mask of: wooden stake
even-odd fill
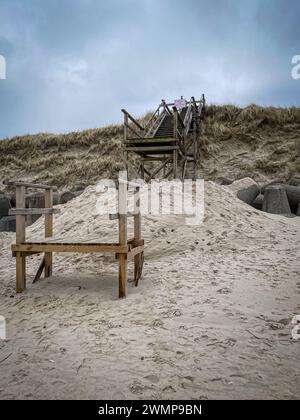
[[[52,237],[53,235],[53,215],[51,214],[46,214],[45,217],[45,238]],[[45,263],[45,277],[50,277],[52,274],[52,253],[47,252],[44,257]],[[53,206],[53,191],[54,190],[50,189],[45,191],[45,207],[48,208],[52,208]]]
[[[134,200],[134,214],[135,212],[134,219],[134,240],[137,241],[141,240],[141,222],[140,201],[140,189],[138,186],[136,189]],[[141,259],[141,253],[140,253],[134,256],[134,276],[135,284],[137,287],[141,273],[140,269]]]
[[[23,291],[26,287],[26,263],[25,254],[21,252],[16,252],[16,292],[19,293]],[[25,242],[25,227],[26,219],[25,215],[16,215],[16,244],[20,244]],[[16,208],[25,208],[25,186],[16,186]]]
[[[118,205],[119,219],[119,245],[127,245],[127,171],[122,171],[119,175]],[[125,297],[127,293],[127,254],[119,254],[119,298]]]

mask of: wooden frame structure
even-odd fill
[[[146,124],[142,125],[124,109],[122,109],[124,116],[124,138],[127,155],[127,163],[129,153],[135,153],[140,157],[139,170],[140,177],[148,182],[156,176],[162,171],[165,178],[169,177],[185,179],[187,163],[193,163],[193,179],[196,179],[197,162],[199,153],[197,145],[197,141],[200,128],[200,123],[205,111],[205,97],[203,94],[200,100],[196,101],[194,97],[187,101],[185,107],[181,109],[177,109],[174,103],[167,103],[163,100]],[[151,170],[146,165],[151,162],[160,162]]]
[[[101,253],[115,253],[117,259],[119,264],[119,298],[125,297],[127,293],[128,267],[128,258],[134,258],[134,277],[135,285],[137,286],[142,273],[144,257],[144,242],[141,237],[140,187],[134,184],[135,204],[134,212],[131,213],[127,212],[127,172],[120,172],[118,192],[118,213],[110,215],[110,220],[118,220],[119,228],[119,240],[115,243],[103,243],[93,240],[87,240],[79,243],[72,240],[53,238],[53,214],[61,212],[53,207],[53,191],[57,189],[54,187],[23,182],[8,183],[16,187],[16,208],[10,210],[10,214],[16,216],[16,243],[12,245],[12,251],[13,255],[16,259],[16,292],[21,293],[26,287],[26,257],[30,255],[43,253],[44,255],[33,282],[36,282],[41,276],[43,271],[46,278],[52,276],[52,256],[54,252]],[[45,240],[39,241],[26,241],[25,228],[26,216],[34,214],[45,214]],[[25,194],[26,188],[44,189],[45,193],[45,208],[25,208]],[[134,237],[128,240],[127,223],[128,217],[134,217]]]

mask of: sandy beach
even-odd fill
[[[21,294],[15,294],[15,262],[11,255],[10,246],[16,236],[12,233],[0,233],[0,314],[7,319],[7,340],[0,342],[0,399],[36,398],[89,399],[229,399],[257,399],[300,398],[300,372],[299,368],[300,340],[292,340],[292,317],[300,313],[300,217],[289,218],[262,213],[241,202],[227,187],[205,182],[205,221],[200,226],[187,226],[183,216],[143,216],[143,235],[146,246],[143,276],[137,289],[130,281],[126,299],[118,299],[117,263],[112,256],[67,254],[54,255],[54,276],[32,284],[41,256],[28,257],[27,272],[27,290]],[[97,194],[94,186],[90,186],[77,198],[59,207],[62,212],[54,218],[55,235],[72,237],[80,240],[91,235],[110,241],[117,236],[117,224],[97,214],[95,205]],[[39,220],[27,229],[27,238],[35,238],[42,233],[43,220]],[[134,274],[130,264],[130,280]]]

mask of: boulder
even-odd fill
[[[241,200],[248,204],[252,204],[260,192],[260,189],[258,185],[255,181],[250,178],[244,178],[233,182],[232,184],[228,186],[229,189],[236,193],[237,197]]]
[[[9,197],[8,197],[5,195],[1,195],[0,198],[0,218],[7,216],[8,216],[9,212],[9,209],[11,209],[11,205]]]
[[[270,186],[273,185],[278,185],[282,184],[282,181],[280,180],[277,180],[269,182],[261,187],[261,193],[264,194],[265,189]]]
[[[293,176],[288,182],[288,184],[292,186],[296,186],[299,187],[300,185],[300,176]]]
[[[298,206],[296,215],[299,216],[300,216],[300,203]]]
[[[220,185],[230,185],[234,182],[233,181],[225,177],[220,177],[216,179],[215,182],[216,183]]]
[[[76,197],[80,195],[84,192],[84,189],[80,190],[78,190],[74,192],[74,194]]]
[[[299,204],[300,202],[300,186],[296,186],[284,184],[285,185],[283,185],[286,191],[290,206],[296,213]]]
[[[291,215],[291,211],[286,191],[283,186],[279,185],[271,185],[265,189],[265,191],[262,209],[265,212],[289,216]]]
[[[6,216],[0,219],[0,232],[15,232],[16,228],[16,217],[14,216]]]
[[[77,196],[73,193],[69,191],[65,191],[61,193],[60,192],[59,199],[59,204],[64,204],[76,197]]]
[[[264,188],[268,188],[270,186],[279,186],[285,189],[289,203],[292,212],[296,213],[297,211],[298,206],[300,202],[300,186],[290,185],[291,184],[280,183],[276,181],[273,182],[275,183],[270,183],[269,185],[264,187]],[[263,188],[262,191],[263,193]]]
[[[252,203],[251,206],[257,209],[258,210],[262,210],[263,203],[264,197],[264,195],[263,194],[259,194]]]

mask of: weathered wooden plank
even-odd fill
[[[119,213],[114,213],[116,214],[109,214],[109,219],[111,220],[115,220],[119,219],[120,216]],[[126,217],[133,217],[135,216],[134,212],[127,212]]]
[[[47,215],[58,214],[62,211],[60,209],[48,208],[13,208],[9,210],[9,215],[24,215],[22,216],[31,215],[40,215],[44,214]]]
[[[16,292],[19,293],[23,291],[26,287],[26,261],[25,257],[22,253],[18,252],[16,255]],[[19,244],[25,241],[25,228],[26,220],[24,215],[16,215],[16,243]],[[16,186],[16,207],[25,207],[25,186]]]
[[[146,138],[141,139],[139,138],[129,139],[123,143],[126,145],[135,144],[141,144],[146,145],[150,143],[167,143],[174,142],[175,140],[173,136],[169,136],[171,137],[162,137],[150,138]]]
[[[129,248],[127,241],[127,186],[127,171],[122,171],[119,176],[118,202],[119,218],[118,216],[119,226],[119,242],[120,246],[125,246]],[[128,262],[127,259],[127,255],[121,254],[119,256],[119,297],[121,298],[126,296],[127,292],[127,279],[128,281],[127,266]]]
[[[115,244],[98,244],[74,243],[70,244],[64,243],[32,243],[28,243],[20,244],[12,244],[12,252],[66,252],[89,253],[97,252],[101,253],[110,252],[122,253],[126,253],[130,250],[127,244],[123,245]]]
[[[53,235],[53,213],[51,212],[52,213],[45,214],[45,238],[52,237]],[[44,256],[45,264],[45,276],[46,278],[51,276],[52,274],[52,254],[51,252],[47,252]],[[45,207],[48,208],[53,211],[53,191],[51,190],[46,190],[45,193]]]
[[[34,279],[32,283],[33,283],[33,284],[39,280],[45,267],[45,258],[44,256],[40,264]]]
[[[10,181],[5,184],[7,185],[19,187],[26,187],[30,188],[43,189],[47,190],[51,189],[56,192],[57,188],[58,187],[41,184],[37,184],[28,182],[14,181]]]
[[[175,145],[173,146],[153,146],[147,147],[149,146],[145,146],[135,147],[137,146],[131,147],[126,147],[126,150],[134,152],[141,152],[139,153],[146,152],[161,152],[177,150],[179,147]]]

